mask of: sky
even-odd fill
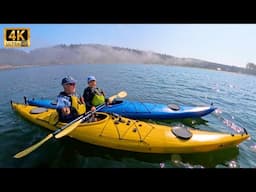
[[[37,48],[52,46],[59,44],[99,44],[123,47],[147,51],[151,51],[178,57],[193,58],[214,62],[222,64],[243,67],[249,62],[256,63],[256,24],[0,24],[0,34],[2,38],[0,44],[0,48],[3,48],[3,34],[4,28],[15,27],[26,27],[30,28],[31,38],[31,47],[22,50],[28,51]]]

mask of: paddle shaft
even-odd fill
[[[71,132],[84,120],[92,115],[92,114],[101,109],[104,107],[105,107],[105,103],[96,107],[96,111],[92,112],[92,111],[87,112],[86,114],[82,115],[69,123],[68,124],[52,133],[55,138],[57,138],[57,139],[67,135]]]
[[[43,139],[37,143],[16,154],[14,157],[16,158],[20,158],[25,156],[29,154],[33,151],[39,147],[47,141],[53,137],[58,138],[60,138],[67,135],[71,132],[84,120],[90,116],[94,112],[90,111],[78,117],[74,120],[62,127],[56,130],[52,133],[48,135]],[[128,94],[127,93],[123,91],[118,94],[111,97],[112,98],[124,97]],[[97,106],[95,112],[105,107],[106,104],[104,102],[104,104]]]
[[[96,107],[96,111],[92,112],[93,111],[90,111],[85,114],[78,117],[74,120],[67,124],[61,128],[58,129],[52,133],[55,138],[60,138],[68,134],[76,128],[84,119],[88,118],[91,114],[96,112],[97,111],[98,111],[104,107],[105,107],[106,104],[104,103]],[[116,95],[111,96],[110,99],[112,100],[116,98],[122,98],[128,95],[127,94],[125,91],[121,91]]]
[[[57,139],[62,137],[68,134],[74,130],[82,121],[90,116],[92,112],[90,111],[85,114],[80,116],[74,120],[62,127],[56,130],[48,135],[43,139],[37,143],[14,155],[14,158],[20,158],[25,156],[29,154],[39,147],[47,141],[53,137],[57,138]],[[102,104],[96,108],[96,111],[99,110],[105,106],[105,104]]]

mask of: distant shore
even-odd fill
[[[67,64],[51,64],[45,65],[47,64],[37,65],[39,64],[35,65],[31,64],[32,65],[26,64],[28,65],[1,65],[0,63],[0,71],[3,70],[8,70],[22,68],[36,67],[43,66],[48,66],[65,65],[69,65]],[[157,64],[151,63],[154,65],[161,65],[173,67],[183,67],[199,69],[204,69],[214,71],[225,72],[239,74],[251,75],[256,76],[253,74],[246,73],[231,71],[223,70],[219,70],[215,69],[202,67],[188,66],[173,65],[157,63]],[[93,65],[97,65],[97,63],[92,64],[90,63],[87,64]],[[117,63],[112,63],[112,64],[116,64],[121,65]],[[103,63],[106,64],[106,65],[111,63]],[[72,64],[75,65],[81,65],[79,64]],[[146,65],[149,64],[148,62]],[[133,64],[132,62],[131,64]],[[136,65],[135,63],[134,65]]]
[[[0,63],[0,71],[3,70],[8,70],[12,69],[25,68],[31,67],[42,66],[47,66],[45,65],[1,65]]]
[[[0,65],[0,70],[2,70],[11,69],[15,67],[11,65],[10,65]]]
[[[72,65],[87,64],[149,64],[171,66],[188,67],[218,71],[223,71],[241,74],[256,75],[256,70],[253,68],[248,66],[244,68],[231,65],[227,65],[193,58],[181,58],[166,54],[120,47],[97,44],[73,44],[69,45],[61,44],[54,46],[35,49],[29,52],[17,49],[0,49],[0,70],[17,69],[17,68],[41,66],[59,65],[74,64]]]

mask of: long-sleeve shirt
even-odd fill
[[[75,119],[78,115],[76,109],[71,106],[72,102],[71,104],[71,97],[64,92],[60,92],[58,96],[57,97],[57,104],[56,109],[59,115],[59,118],[61,122],[69,122]],[[70,114],[65,116],[63,115],[61,111],[63,107],[69,107],[70,109]]]

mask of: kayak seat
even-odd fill
[[[84,123],[90,123],[99,121],[104,120],[107,116],[103,114],[93,113],[95,114],[93,114],[85,119],[83,122]]]
[[[49,111],[48,110],[47,108],[37,107],[38,108],[34,108],[30,110],[30,113],[33,114],[39,114],[45,112]]]
[[[174,104],[170,104],[167,106],[171,109],[176,111],[181,109],[180,108],[178,105]]]
[[[183,139],[187,140],[191,138],[192,137],[192,133],[186,128],[182,127],[173,127],[172,132],[175,136],[181,139]]]

